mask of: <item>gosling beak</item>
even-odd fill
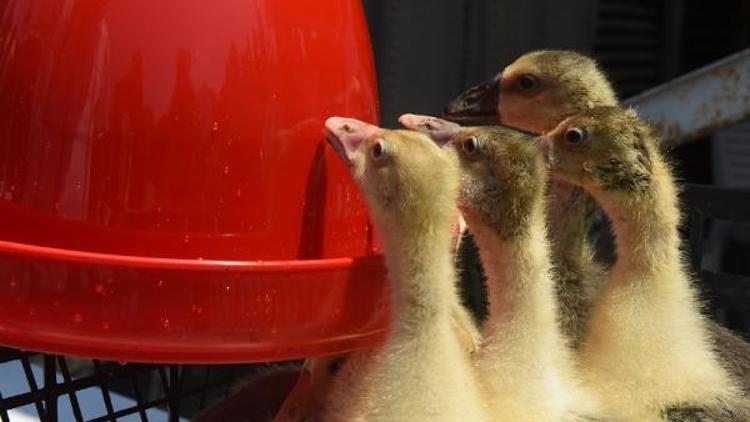
[[[375,134],[380,132],[382,129],[371,124],[352,118],[331,117],[325,121],[326,134],[325,135],[328,142],[333,148],[341,160],[345,162],[348,166],[351,166],[357,150],[365,140]]]
[[[458,133],[461,128],[459,124],[431,116],[411,114],[405,114],[400,116],[398,120],[405,128],[423,133],[431,137],[436,144],[442,148]]]
[[[450,102],[444,110],[443,117],[456,121],[464,120],[479,121],[487,121],[496,122],[500,121],[500,112],[499,108],[500,94],[500,84],[502,77],[502,72],[490,80],[470,88]]]

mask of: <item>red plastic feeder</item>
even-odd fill
[[[387,293],[383,264],[373,239],[364,206],[344,167],[323,140],[323,121],[329,115],[347,115],[370,121],[377,121],[375,80],[368,36],[358,0],[214,0],[93,0],[40,2],[9,0],[0,18],[0,344],[25,349],[126,361],[193,363],[268,361],[344,351],[364,346],[382,335],[387,323]]]

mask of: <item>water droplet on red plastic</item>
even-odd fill
[[[164,281],[160,279],[160,280],[157,281],[157,287],[159,288],[163,288],[164,284]]]
[[[227,164],[225,164],[223,168],[223,173],[224,175],[228,175],[230,171],[230,166]]]
[[[195,304],[194,303],[191,307],[191,309],[193,313],[199,315],[203,314],[203,310],[204,311],[202,306]]]
[[[168,318],[167,317],[163,317],[161,318],[160,319],[160,323],[163,329],[168,330],[170,327],[170,322]]]
[[[187,234],[183,236],[183,244],[187,245],[188,244],[190,243],[190,235],[187,235]]]
[[[83,321],[83,315],[79,313],[75,313],[73,316],[73,318],[74,322],[79,323]]]
[[[213,132],[217,132],[219,129],[219,123],[217,122],[213,122],[212,129]]]
[[[271,328],[271,333],[273,334],[277,334],[278,332],[278,327],[275,327],[275,326]]]
[[[272,300],[271,294],[267,293],[264,296],[264,300],[266,303],[270,303]]]
[[[82,189],[82,185],[83,185],[81,181],[80,180],[75,182],[75,189],[80,191]]]
[[[19,284],[18,280],[14,277],[12,277],[9,281],[9,286],[14,289],[18,287],[19,285]]]
[[[110,325],[107,321],[103,321],[101,324],[101,328],[104,330],[108,330],[110,329]]]
[[[120,365],[124,366],[128,364],[128,362],[123,360],[119,360],[116,362]]]
[[[335,308],[334,311],[334,315],[340,315],[341,311],[341,309],[339,308]]]
[[[242,190],[239,188],[237,188],[235,192],[236,198],[241,198],[242,194]]]
[[[224,286],[224,291],[228,293],[229,291],[230,293],[231,288],[229,284],[228,284]]]
[[[99,283],[94,286],[94,290],[96,293],[101,295],[104,294],[105,290],[105,288],[104,284],[100,283]]]

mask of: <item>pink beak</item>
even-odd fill
[[[446,120],[431,116],[411,114],[405,114],[399,117],[399,122],[408,129],[420,132],[429,136],[441,147],[445,146],[451,139],[457,135],[461,128],[460,125]]]
[[[382,129],[377,126],[352,118],[336,117],[330,117],[325,121],[326,133],[326,138],[341,159],[348,165],[350,165],[357,151],[364,141],[376,134],[381,133]]]

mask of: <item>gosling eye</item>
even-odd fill
[[[464,140],[461,144],[462,150],[468,155],[475,155],[479,150],[480,144],[479,140],[476,136],[472,136]]]
[[[585,129],[581,128],[573,127],[569,127],[565,133],[565,140],[570,143],[576,144],[584,140],[587,134]]]
[[[521,75],[518,81],[520,88],[527,91],[533,89],[538,84],[538,79],[534,76],[530,74]]]
[[[381,139],[377,139],[373,144],[370,149],[370,154],[371,158],[375,161],[380,161],[384,158],[386,154],[385,147],[385,142]]]

